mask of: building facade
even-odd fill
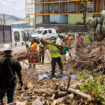
[[[71,19],[71,15],[73,18],[73,14],[75,16],[81,16],[82,14],[81,7],[82,9],[81,5],[80,0],[26,0],[26,15],[28,14],[40,16],[43,18],[43,16],[49,17],[49,22],[51,18],[54,15],[56,15],[57,18],[57,16],[59,17],[58,15],[64,15],[60,17],[62,18],[67,18],[63,16],[67,15],[68,16],[67,21],[68,19],[68,24],[70,19],[69,20],[69,16]],[[96,14],[100,14],[101,11],[105,9],[105,0],[89,0],[87,3],[87,14],[93,15]],[[35,9],[36,7],[36,11]]]

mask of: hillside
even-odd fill
[[[12,15],[5,14],[6,25],[7,24],[11,24],[18,21],[23,20],[23,19],[17,17]],[[0,19],[3,19],[3,14],[0,14]]]

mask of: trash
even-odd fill
[[[62,76],[62,80],[68,79],[67,78],[67,76]]]
[[[37,98],[33,103],[32,105],[43,105],[41,101],[40,102],[40,98]]]
[[[45,74],[38,75],[38,79],[40,80],[45,79],[43,80],[50,79],[50,75],[49,77],[50,73],[43,73]]]
[[[76,76],[73,75],[71,79],[72,80],[76,80]]]

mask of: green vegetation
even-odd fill
[[[85,35],[84,36],[84,45],[86,46],[90,44],[91,45],[93,45],[93,39],[91,35],[89,34]]]
[[[99,101],[104,105],[105,105],[105,85],[104,80],[105,76],[102,76],[102,74],[100,74],[95,77],[92,76],[84,72],[77,75],[79,76],[77,78],[82,80],[82,84],[80,85],[79,86],[80,90],[85,92],[86,93],[90,94],[92,96],[96,99],[98,99],[95,101]]]

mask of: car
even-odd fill
[[[46,39],[50,39],[51,37],[52,36],[57,35],[56,30],[53,28],[41,28],[43,27],[36,29],[34,33],[32,35],[31,33],[31,38],[34,39],[40,39],[41,38]]]

